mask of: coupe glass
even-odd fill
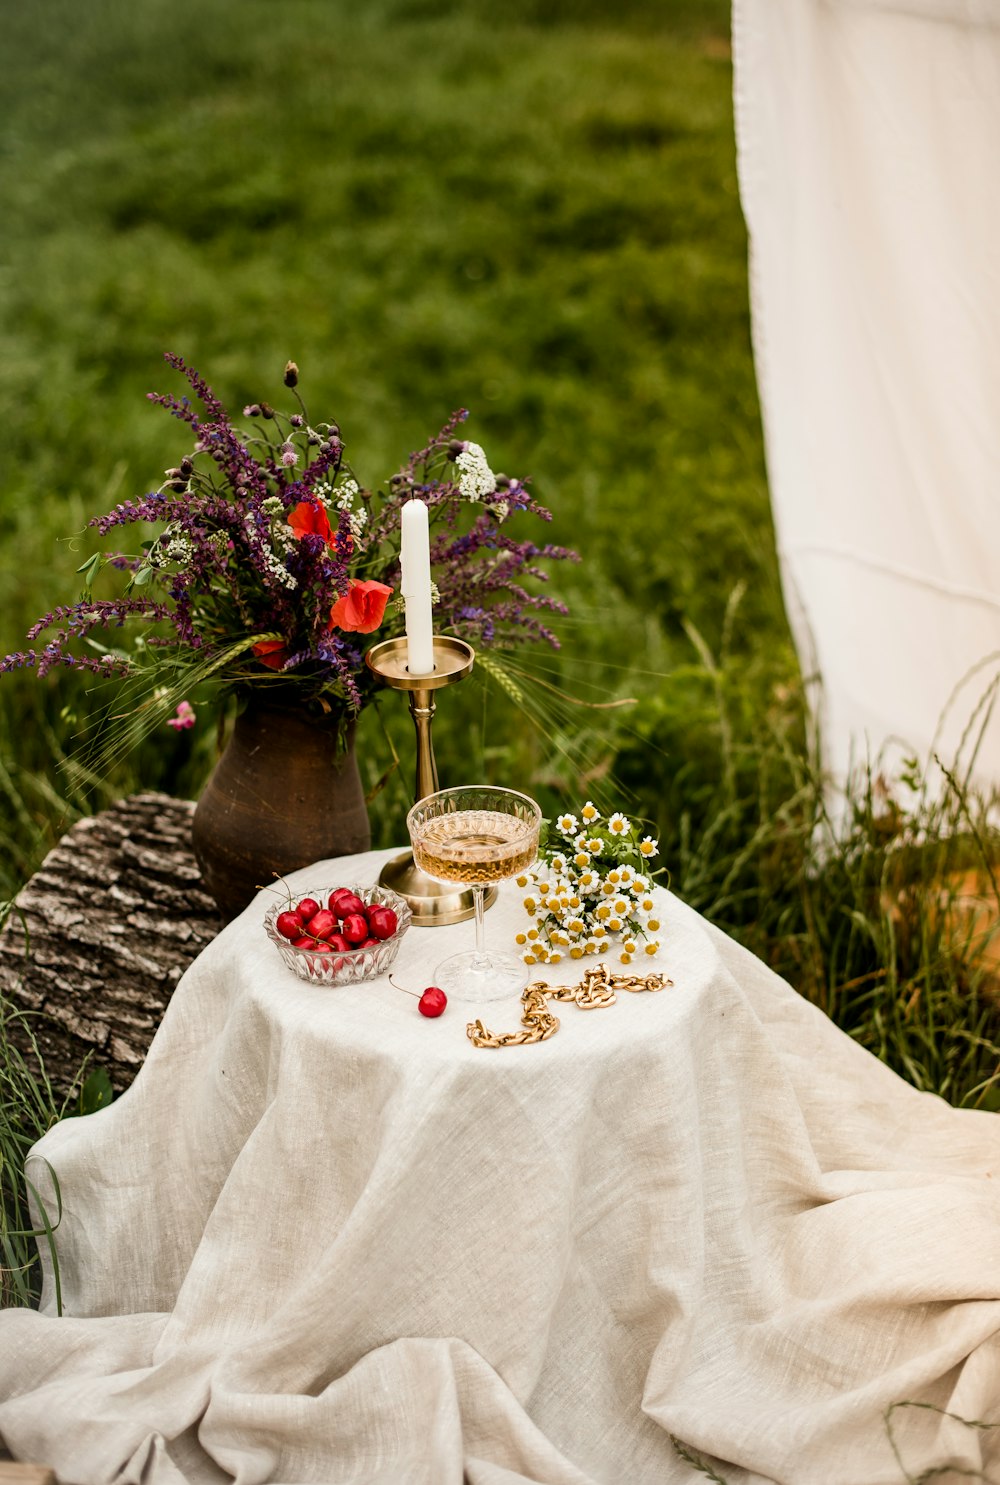
[[[484,892],[489,885],[512,877],[528,869],[536,859],[542,811],[531,798],[508,789],[479,786],[467,786],[439,791],[422,799],[408,812],[407,821],[415,863],[428,876],[443,883],[470,887],[474,893],[476,949],[449,956],[435,970],[435,982],[450,998],[471,1003],[496,1000],[520,993],[528,979],[527,966],[515,955],[485,949]]]

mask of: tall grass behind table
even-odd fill
[[[427,1020],[386,979],[329,990],[296,979],[262,931],[263,895],[213,940],[178,986],[140,1075],[122,1099],[86,1119],[58,1123],[37,1147],[60,1176],[65,1214],[59,1236],[65,1315],[57,1317],[48,1283],[41,1313],[11,1309],[0,1315],[0,1437],[16,1456],[42,1458],[80,1485],[142,1479],[144,1485],[218,1485],[233,1477],[301,1484],[356,1479],[371,1485],[495,1485],[513,1478],[539,1485],[691,1485],[690,1451],[714,1457],[728,1485],[903,1485],[885,1415],[897,1402],[920,1403],[892,1414],[893,1439],[910,1473],[988,1470],[999,1461],[1000,1435],[941,1417],[992,1418],[1000,1395],[1000,1127],[992,1115],[951,1107],[906,1085],[751,955],[659,888],[666,988],[587,1013],[558,1005],[562,1026],[548,1042],[482,1051],[465,1034],[476,1007]],[[466,924],[406,934],[393,976],[410,989],[428,983],[435,964],[472,936]],[[373,882],[388,853],[376,852],[293,874],[294,887]],[[497,943],[524,923],[516,889],[505,883],[489,924]],[[492,1031],[517,1026],[517,1000],[479,1010]],[[545,968],[557,982],[575,981],[578,963]]]
[[[191,847],[192,803],[155,792],[128,797],[96,816],[79,820],[51,851],[18,896],[0,939],[0,995],[25,1016],[8,1016],[4,1034],[31,1060],[36,1044],[57,1097],[70,1091],[83,1064],[106,1070],[117,1093],[131,1085],[181,975],[222,927],[217,908],[204,889]]]

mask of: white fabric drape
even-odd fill
[[[654,961],[674,985],[589,1012],[559,1004],[560,1032],[542,1045],[489,1052],[471,1047],[465,1022],[479,1014],[495,1030],[516,1028],[518,1000],[474,1008],[454,1003],[434,1022],[385,980],[322,991],[285,970],[261,927],[267,893],[217,937],[179,983],[137,1082],[105,1111],[56,1124],[37,1148],[32,1177],[45,1189],[44,1156],[60,1179],[64,1216],[57,1235],[65,1315],[56,1318],[51,1270],[43,1310],[0,1312],[0,1438],[17,1458],[46,1461],[64,1485],[691,1485],[702,1479],[672,1444],[716,1458],[727,1485],[901,1485],[906,1478],[1000,1477],[1000,1432],[946,1418],[1000,1419],[1000,1120],[911,1089],[752,956],[659,888],[663,946]],[[394,971],[403,986],[427,985],[440,957],[470,944],[472,924],[408,933]],[[387,853],[370,853],[292,875],[296,890],[374,880]],[[506,946],[527,921],[514,884],[504,884],[487,924],[490,943]],[[575,981],[581,966],[570,959],[546,972],[555,983]]]
[[[735,96],[741,194],[750,237],[753,333],[773,507],[787,606],[805,672],[819,677],[824,760],[838,778],[895,739],[924,759],[933,749],[952,762],[964,728],[999,666],[986,658],[1000,653],[1000,0],[733,0]],[[1000,724],[989,724],[976,767],[980,779],[1000,783]]]

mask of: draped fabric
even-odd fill
[[[787,607],[805,672],[820,681],[815,696],[827,764],[838,777],[883,749],[954,762],[965,727],[983,702],[973,733],[984,718],[1000,648],[1000,8],[996,0],[733,0],[735,96],[740,186],[750,241],[753,335],[771,492]],[[1000,782],[1000,725],[990,724],[982,741],[975,773],[983,782]]]
[[[589,1012],[559,1003],[560,1031],[539,1046],[479,1051],[466,1039],[466,1022],[478,1015],[494,1030],[516,1029],[518,1001],[471,1008],[452,1002],[436,1022],[386,981],[323,990],[295,979],[263,934],[261,898],[207,947],[179,984],[136,1084],[107,1110],[56,1125],[36,1148],[32,1177],[43,1186],[47,1160],[60,1179],[65,1214],[58,1235],[65,1315],[57,1317],[50,1272],[43,1309],[0,1314],[0,1437],[17,1457],[52,1464],[62,1485],[602,1485],[692,1485],[691,1457],[709,1458],[730,1485],[899,1485],[928,1471],[1000,1470],[1000,1434],[956,1421],[1000,1419],[1000,1124],[994,1114],[957,1110],[904,1084],[752,956],[661,890],[663,948],[648,964],[670,974],[674,985]],[[402,985],[421,989],[441,957],[469,943],[472,924],[407,934],[394,973]],[[386,856],[375,853],[296,875],[298,887],[371,883]],[[487,919],[488,938],[506,945],[525,920],[516,889],[506,885]],[[546,973],[570,983],[580,966],[570,960]]]

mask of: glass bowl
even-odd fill
[[[318,985],[339,986],[357,983],[386,974],[395,962],[403,936],[411,925],[412,913],[408,903],[396,893],[379,886],[360,887],[348,886],[367,906],[378,904],[391,908],[397,915],[397,929],[391,938],[382,941],[375,947],[323,952],[297,948],[276,930],[276,919],[290,904],[279,901],[270,906],[265,914],[264,927],[287,967],[303,980]],[[296,893],[293,903],[310,896],[325,907],[336,886],[319,889],[304,889]]]

